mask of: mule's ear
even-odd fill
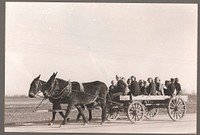
[[[58,72],[53,72],[53,76],[54,74],[56,76]]]
[[[39,76],[35,78],[35,80],[39,80],[39,79],[41,75],[41,73]]]

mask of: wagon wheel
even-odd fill
[[[118,119],[119,115],[120,114],[116,111],[114,111],[107,114],[107,120],[109,121],[113,121]]]
[[[186,112],[186,105],[184,101],[179,97],[175,97],[171,98],[168,104],[168,113],[171,119],[175,121],[176,121],[183,118]]]
[[[137,101],[136,102],[132,102],[129,106],[127,112],[128,118],[131,122],[135,123],[141,121],[143,119],[145,111],[145,108],[143,104]]]
[[[159,110],[158,108],[154,108],[151,106],[145,106],[145,112],[144,116],[148,119],[152,118],[156,116],[158,114]],[[144,105],[149,104],[153,103],[152,102],[151,100],[145,100],[144,103]]]

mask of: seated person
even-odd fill
[[[181,86],[179,82],[179,79],[177,78],[175,78],[175,83],[176,91],[176,95],[178,95],[182,94]]]
[[[145,87],[146,83],[146,82],[142,80],[143,81],[139,81],[139,84],[141,95],[148,95],[146,89],[146,85]]]
[[[163,85],[161,83],[159,78],[157,77],[156,76],[154,80],[156,87],[156,91],[157,95],[164,95]]]
[[[148,94],[149,95],[157,95],[156,92],[156,88],[155,83],[154,83],[152,78],[148,78],[147,80],[149,84],[148,87],[148,92],[147,90]]]
[[[113,81],[112,79],[111,84],[109,87],[109,92],[112,96],[113,93],[115,93],[116,86],[114,82],[114,79]]]
[[[171,78],[171,82],[168,87],[168,95],[170,96],[174,96],[175,94],[176,87],[175,84],[175,79],[173,78]]]
[[[170,81],[166,80],[164,85],[163,86],[164,91],[164,95],[169,95],[168,88],[168,87],[170,83]]]
[[[130,92],[127,94],[130,95],[136,96],[140,95],[140,88],[135,76],[131,76],[131,83],[129,89],[130,87]]]

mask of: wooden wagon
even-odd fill
[[[123,105],[118,105],[114,104],[109,108],[108,109],[107,118],[109,121],[116,120],[119,116],[120,112],[124,112],[127,116],[130,121],[134,123],[141,121],[145,117],[149,119],[157,115],[159,110],[159,108],[167,108],[167,111],[170,118],[175,121],[182,119],[186,113],[186,103],[188,99],[188,96],[186,95],[178,95],[173,97],[167,96],[161,96],[163,95],[157,96],[148,96],[146,95],[132,96],[126,95],[128,96],[120,96],[120,103]]]

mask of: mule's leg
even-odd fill
[[[91,122],[92,118],[92,110],[90,109],[88,110],[89,114],[89,118],[88,121]]]
[[[49,123],[48,125],[53,125],[53,124],[55,121],[56,112],[52,112],[52,119]],[[55,110],[57,106],[54,102],[53,105],[53,110]]]
[[[78,122],[81,116],[81,113],[79,112],[76,119],[76,122]],[[79,105],[83,108],[85,106],[81,105]]]
[[[79,112],[76,119],[76,122],[78,122],[81,116],[81,113]]]
[[[47,124],[49,125],[53,125],[53,124],[55,121],[56,112],[52,112],[52,120]]]
[[[74,104],[70,103],[69,103],[67,107],[67,108],[64,119],[60,126],[61,128],[61,125],[65,125],[66,121],[66,119],[69,115],[71,111],[72,107]]]
[[[80,115],[81,113],[81,115],[83,119],[84,125],[87,125],[87,121],[88,122],[83,112],[81,107],[77,105],[76,106],[77,110],[78,109]]]
[[[101,124],[103,125],[105,123],[106,117],[106,104],[102,104],[101,106],[102,110],[102,120]]]
[[[61,110],[62,109],[60,104],[58,104],[57,107],[58,110]],[[65,115],[62,113],[64,112],[59,112],[59,113],[64,119]]]
[[[65,115],[62,113],[64,112],[59,112],[59,113],[64,119]]]
[[[89,117],[88,121],[90,122],[92,119],[92,108],[94,107],[94,103],[90,103],[92,104],[88,104],[86,105],[88,109],[87,109],[89,113]]]

